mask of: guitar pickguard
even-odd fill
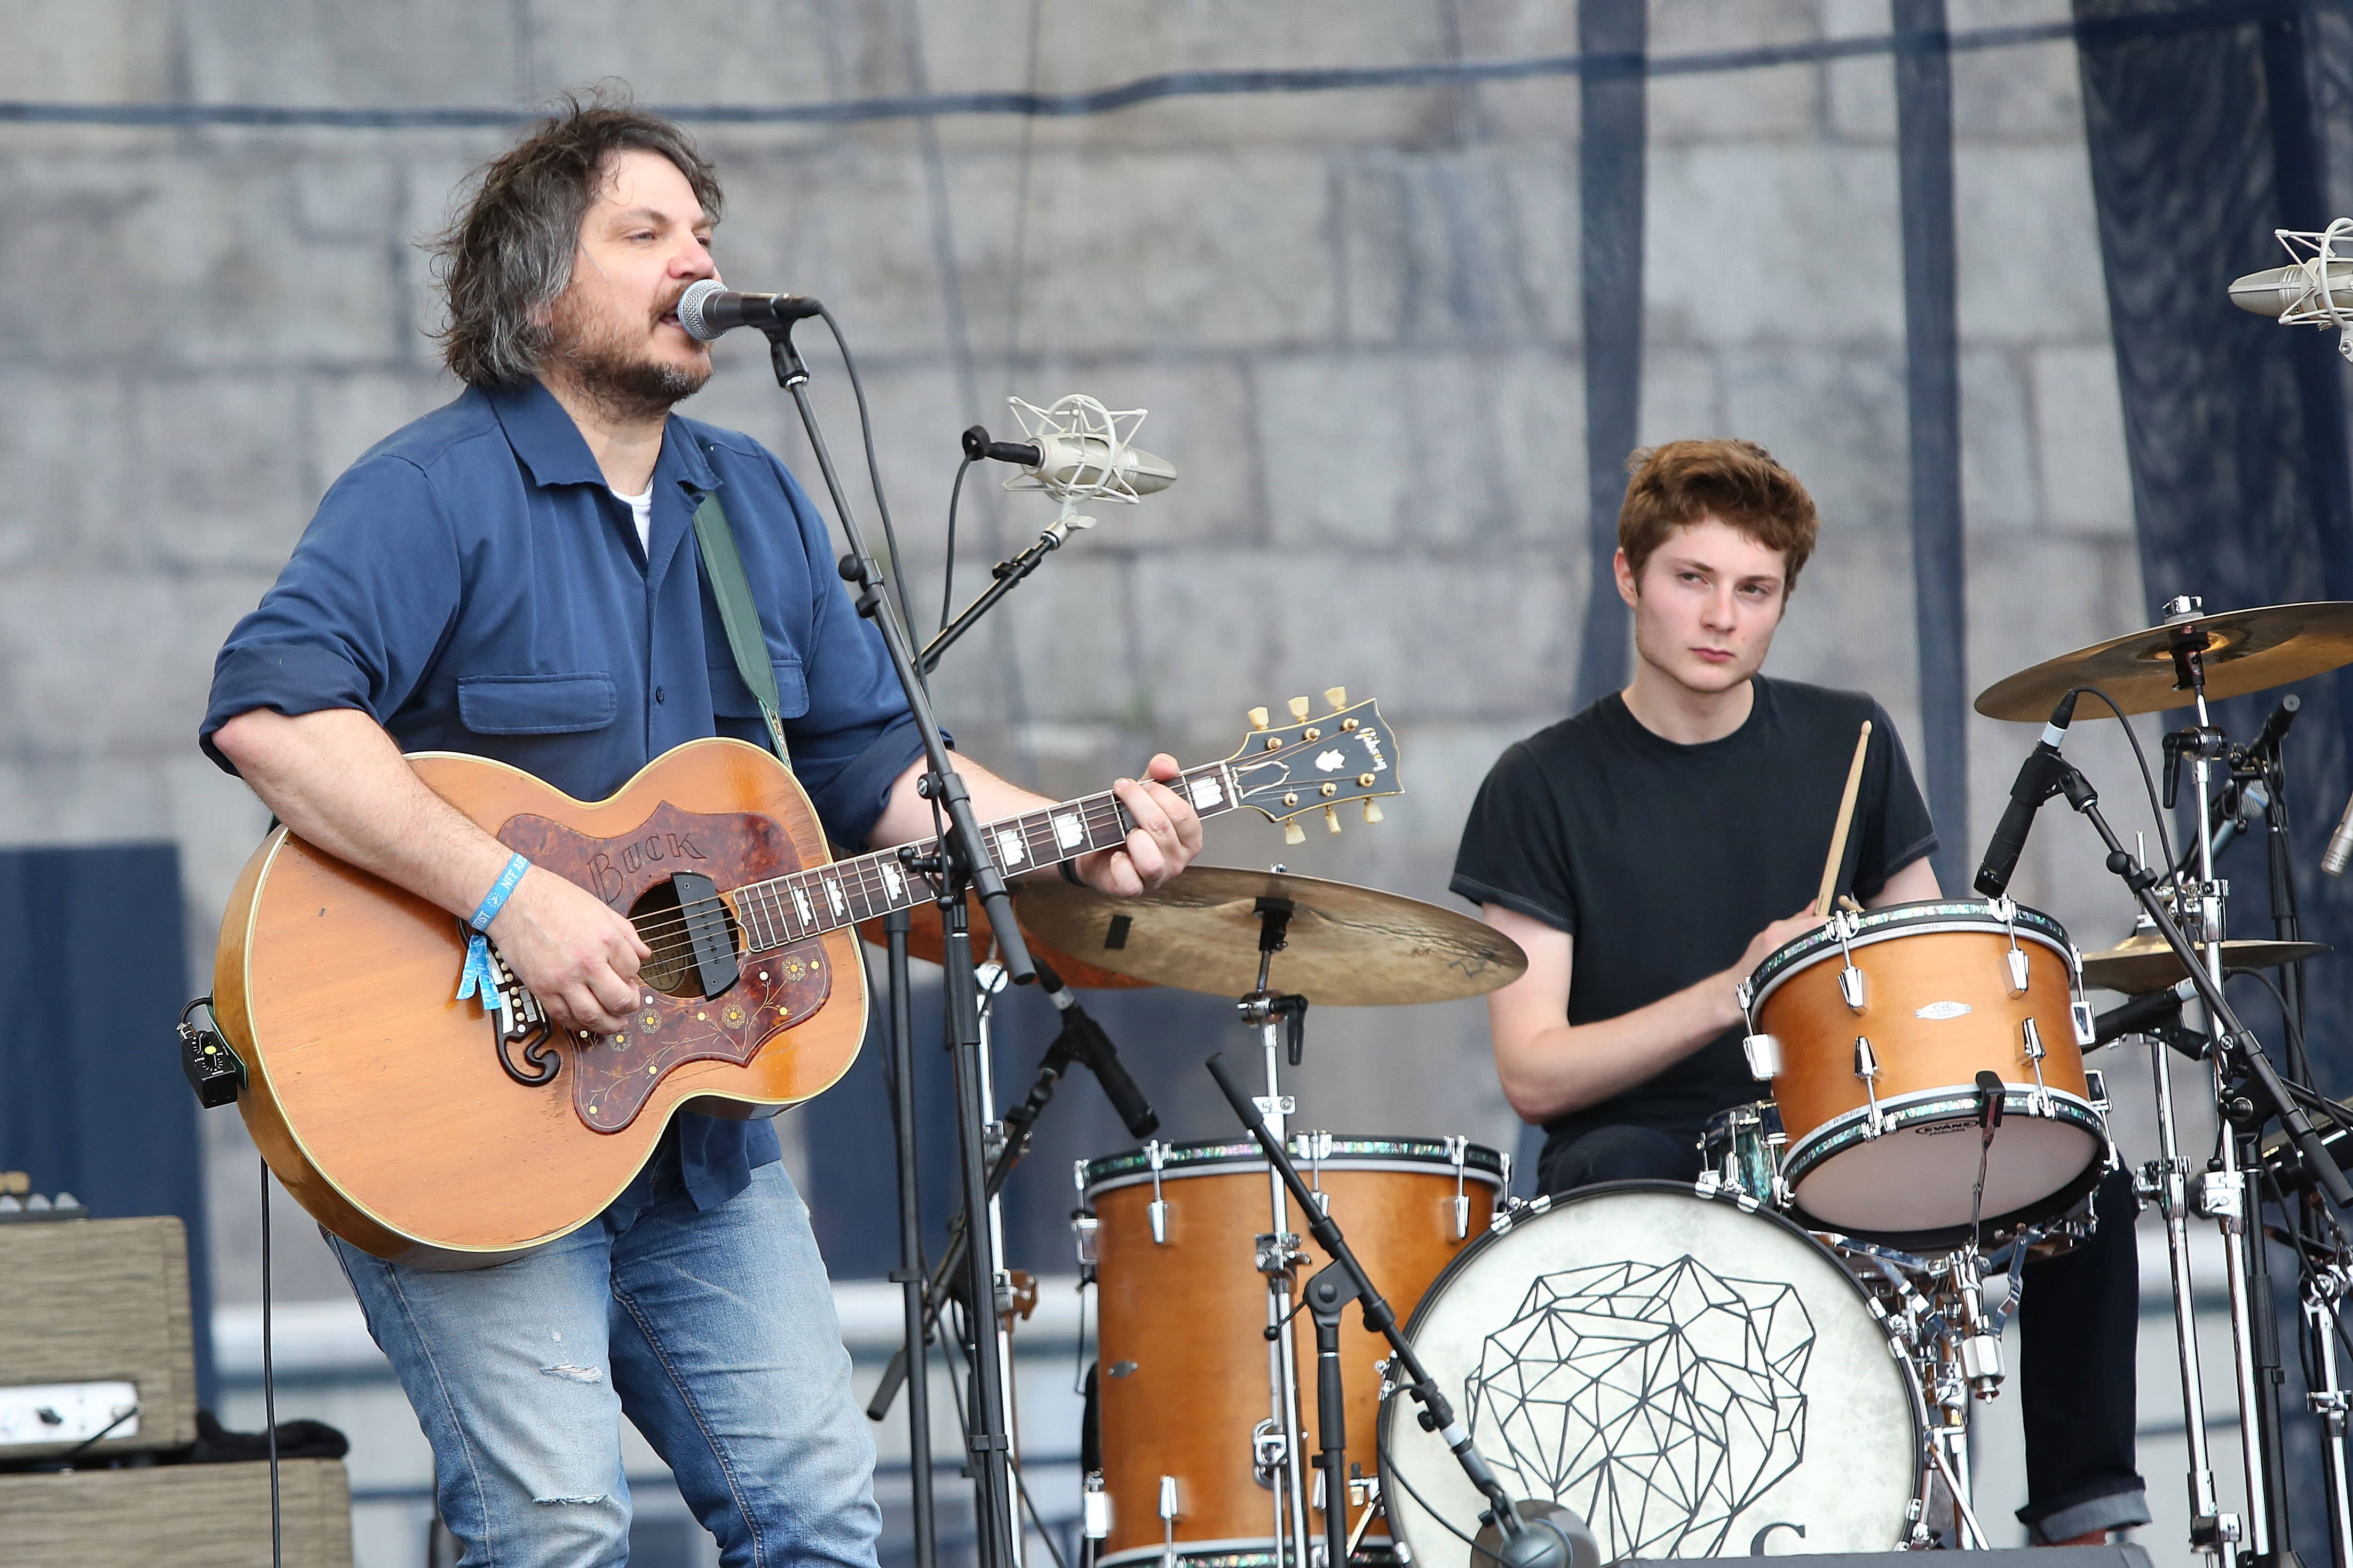
[[[617,1035],[567,1038],[574,1111],[585,1125],[598,1132],[617,1132],[631,1125],[666,1075],[680,1066],[706,1059],[744,1066],[775,1036],[817,1014],[830,994],[831,979],[820,938],[743,956],[738,983],[716,997],[678,997],[645,988],[632,1026]],[[508,819],[498,839],[541,867],[584,887],[625,915],[650,888],[677,870],[702,870],[733,887],[800,870],[801,858],[783,826],[765,815],[687,813],[666,801],[633,832],[615,838],[592,838],[547,817],[526,814]]]

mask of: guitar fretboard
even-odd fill
[[[938,891],[934,880],[910,867],[936,858],[940,844],[933,838],[739,887],[732,896],[751,952],[766,951],[935,899]],[[984,826],[981,831],[989,857],[1008,878],[1123,844],[1134,823],[1114,795],[1107,791]],[[1169,784],[1205,818],[1234,810],[1234,783],[1223,762],[1189,769]]]

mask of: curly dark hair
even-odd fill
[[[1802,484],[1762,447],[1742,439],[1709,438],[1675,441],[1634,452],[1629,459],[1630,480],[1619,523],[1620,544],[1638,582],[1649,559],[1675,529],[1714,516],[1785,558],[1785,592],[1792,590],[1815,545],[1819,525],[1815,505]]]
[[[469,177],[473,191],[462,215],[431,242],[437,278],[447,303],[447,322],[435,335],[448,370],[480,388],[511,384],[533,376],[549,342],[549,311],[571,280],[582,222],[595,202],[611,158],[635,149],[664,156],[682,173],[710,219],[719,219],[723,198],[713,169],[681,126],[635,107],[626,95],[602,88],[564,93],[548,117],[533,124],[521,143]]]

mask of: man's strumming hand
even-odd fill
[[[611,1034],[627,1029],[640,1003],[639,969],[651,952],[628,919],[584,889],[554,872],[536,867],[525,874],[491,922],[488,934],[517,977],[534,994],[556,1026],[564,1030]]]

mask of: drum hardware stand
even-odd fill
[[[2333,1558],[2339,1568],[2353,1562],[2353,1486],[2348,1485],[2347,1448],[2348,1394],[2339,1386],[2336,1312],[2348,1283],[2342,1262],[2307,1272],[2302,1292],[2301,1308],[2305,1324],[2316,1344],[2321,1387],[2307,1394],[2307,1406],[2320,1418],[2323,1451],[2328,1480],[2327,1498]]]
[[[1253,1468],[1274,1490],[1274,1531],[1279,1568],[1283,1541],[1291,1542],[1292,1568],[1311,1568],[1296,1346],[1288,1326],[1294,1310],[1292,1294],[1295,1265],[1303,1256],[1298,1237],[1288,1231],[1289,1212],[1283,1169],[1270,1170],[1271,1231],[1257,1238],[1256,1266],[1268,1281],[1270,1416],[1253,1435]],[[1287,928],[1296,906],[1289,899],[1261,897],[1254,910],[1260,923],[1257,987],[1237,1002],[1242,1023],[1261,1034],[1267,1093],[1253,1102],[1262,1123],[1271,1123],[1278,1143],[1297,1103],[1280,1090],[1280,1057],[1286,1034],[1292,1065],[1299,1065],[1303,1052],[1304,997],[1276,994],[1268,989],[1273,955],[1287,945]],[[1301,1207],[1312,1221],[1326,1218],[1311,1191],[1301,1185]]]
[[[1417,1422],[1443,1439],[1471,1482],[1492,1505],[1481,1521],[1501,1536],[1493,1554],[1497,1568],[1599,1568],[1599,1552],[1592,1533],[1573,1512],[1548,1503],[1525,1516],[1480,1454],[1443,1393],[1406,1337],[1392,1309],[1380,1295],[1345,1240],[1339,1224],[1316,1205],[1312,1192],[1285,1151],[1280,1131],[1227,1070],[1221,1054],[1212,1054],[1205,1064],[1228,1100],[1267,1157],[1280,1185],[1309,1217],[1310,1234],[1345,1279],[1350,1299],[1359,1303],[1366,1327],[1388,1339],[1404,1392],[1423,1406]],[[1279,932],[1272,946],[1261,936],[1261,994],[1268,958],[1280,943]],[[1273,1061],[1272,1025],[1267,1026],[1270,1069]],[[1335,1403],[1339,1367],[1335,1363]]]
[[[978,988],[965,914],[966,889],[978,894],[1011,978],[1027,984],[1036,973],[1011,908],[1004,875],[987,853],[965,782],[955,772],[917,664],[912,640],[833,464],[807,390],[811,374],[794,345],[788,321],[765,328],[776,382],[791,395],[849,549],[839,563],[841,575],[858,590],[856,607],[879,631],[924,747],[927,767],[920,788],[946,816],[934,877],[943,922],[945,1016],[954,1059],[964,1213],[968,1233],[983,1234],[989,1222],[985,1141],[987,1117]],[[976,1553],[979,1568],[1018,1568],[1019,1528],[1008,1434],[1004,1426],[1005,1375],[997,1339],[976,1322],[972,1373],[975,1385],[966,1445],[976,1482]],[[983,1251],[968,1247],[967,1288],[975,1304],[989,1302],[997,1284]],[[900,1085],[912,1124],[912,1084],[902,1078]]]
[[[2094,828],[2107,848],[2107,868],[2123,879],[2191,979],[2207,1010],[2217,1101],[2225,1106],[2240,1097],[2229,1089],[2232,1073],[2241,1073],[2261,1101],[2249,1098],[2248,1119],[2253,1124],[2275,1114],[2314,1176],[2339,1207],[2353,1205],[2353,1192],[2263,1049],[2222,995],[2221,887],[2211,876],[2211,842],[2201,833],[2199,926],[2210,941],[2201,958],[2156,891],[2158,879],[2126,851],[2097,806],[2097,793],[2080,771],[2061,758],[2054,770],[2056,788]],[[2173,1255],[2178,1339],[2184,1354],[2185,1422],[2192,1462],[2193,1545],[2220,1558],[2231,1542],[2225,1527],[2232,1521],[2216,1508],[2196,1393],[2195,1334],[2187,1287],[2186,1232],[2177,1223],[2188,1184],[2171,1125],[2166,1074],[2157,1074],[2166,1163],[2158,1190],[2168,1207],[2168,1248]],[[2226,1238],[2242,1410],[2262,1425],[2263,1405],[2257,1394],[2246,1251],[2248,1240],[2237,1137],[2226,1134],[2197,1194],[2200,1215],[2219,1220]],[[2256,1562],[2272,1561],[2274,1522],[2283,1500],[2266,1469],[2265,1439],[2250,1431],[2242,1441],[2248,1468],[2250,1548]],[[2201,657],[2206,635],[2199,631],[2177,639],[2175,657],[2182,689],[2195,690],[2200,729],[2207,728]],[[2206,799],[2211,761],[2201,754],[2192,756],[2201,803]],[[2168,615],[2195,615],[2196,601],[2176,600]]]
[[[885,915],[887,986],[890,1004],[890,1052],[902,1266],[889,1276],[902,1290],[903,1342],[894,1363],[902,1380],[917,1356],[925,1374],[914,1377],[909,1391],[910,1478],[914,1568],[936,1568],[936,1520],[931,1445],[928,1373],[934,1285],[927,1289],[923,1273],[913,1077],[912,996],[908,946],[911,920],[908,910],[895,909]],[[878,1422],[887,1414],[889,1401],[880,1393],[867,1413]]]

